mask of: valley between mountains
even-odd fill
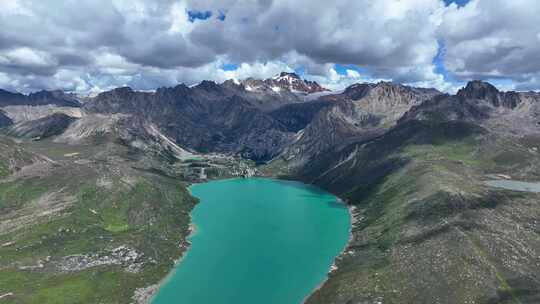
[[[158,285],[189,246],[186,239],[190,232],[190,213],[197,202],[186,189],[191,183],[235,177],[264,176],[302,181],[331,192],[348,204],[354,220],[349,245],[337,259],[327,281],[305,301],[311,304],[406,303],[540,303],[540,196],[536,193],[491,188],[484,181],[495,178],[540,182],[540,92],[502,92],[487,82],[472,81],[454,95],[387,82],[355,84],[339,92],[332,92],[293,73],[282,73],[271,79],[228,80],[223,83],[205,81],[191,87],[182,84],[141,93],[125,86],[87,98],[59,91],[42,91],[27,95],[0,90],[0,303],[147,303]]]

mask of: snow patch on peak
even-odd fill
[[[287,75],[285,76],[281,76],[275,79],[275,80],[279,82],[284,81],[288,83],[288,84],[292,84],[295,81],[299,81],[299,79],[291,77],[292,76]]]

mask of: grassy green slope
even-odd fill
[[[8,159],[0,158],[0,166],[4,173],[0,183],[0,295],[13,294],[0,300],[6,303],[131,303],[135,289],[155,284],[165,276],[181,253],[189,228],[189,213],[196,202],[181,183],[174,179],[165,176],[132,169],[133,163],[122,157],[123,149],[114,145],[94,146],[61,147],[52,143],[49,150],[45,141],[38,144],[26,143],[24,148],[2,137],[0,156],[15,149],[24,157],[18,158],[12,153]],[[80,255],[90,256],[91,261],[110,259],[91,268],[76,258]],[[113,250],[123,246],[138,255],[130,260],[125,252],[115,257]],[[33,150],[52,151],[47,162],[33,154]],[[10,170],[10,163],[16,160],[25,165]],[[101,153],[85,153],[93,149]]]
[[[540,300],[540,238],[537,219],[540,215],[540,195],[487,188],[482,182],[488,173],[500,173],[523,179],[538,179],[540,155],[533,149],[538,141],[528,138],[506,138],[490,133],[478,126],[463,122],[444,122],[440,123],[413,121],[402,125],[373,142],[351,146],[341,160],[323,159],[301,173],[300,178],[313,182],[339,195],[356,207],[352,242],[337,262],[338,270],[332,273],[327,283],[308,299],[308,303],[536,303]]]

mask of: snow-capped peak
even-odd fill
[[[273,80],[280,82],[283,81],[288,83],[291,84],[295,81],[302,81],[300,77],[296,74],[295,73],[281,72],[279,75],[274,77]]]
[[[248,91],[267,92],[277,94],[281,94],[287,91],[296,94],[309,94],[318,92],[328,91],[321,87],[318,83],[311,81],[301,79],[296,73],[283,72],[272,78],[264,80],[260,80],[249,78],[242,81],[242,83],[246,89]]]
[[[296,73],[281,72],[279,75],[270,80],[273,82],[273,86],[277,86],[281,88],[281,89],[285,89],[295,93],[308,94],[318,92],[326,91],[326,89],[322,88],[318,83],[311,81],[301,79]]]

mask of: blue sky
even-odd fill
[[[466,5],[469,1],[470,0],[444,0],[444,2],[448,5],[452,3],[456,3],[458,6],[462,6]]]
[[[187,11],[188,17],[190,22],[194,22],[197,20],[205,20],[209,19],[212,15],[212,11],[208,10],[204,11],[190,10]]]
[[[230,63],[226,63],[222,65],[221,64],[221,69],[223,69],[225,71],[234,71],[238,69],[238,65],[236,64]]]

